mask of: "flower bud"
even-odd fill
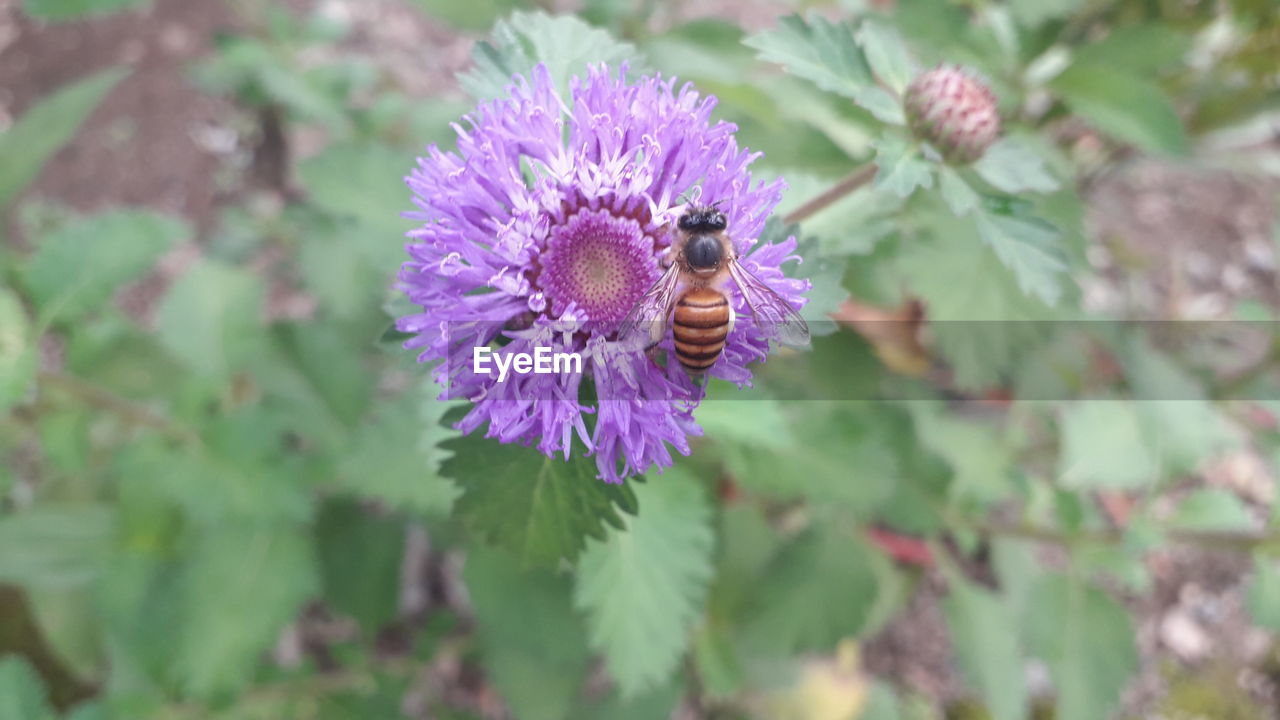
[[[983,82],[960,67],[943,65],[917,76],[905,90],[904,105],[909,125],[917,138],[927,141],[939,151],[947,162],[953,164],[966,164],[977,160],[998,137],[1000,130],[1000,122],[995,95]]]

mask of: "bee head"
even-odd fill
[[[714,205],[689,208],[678,220],[677,225],[679,229],[687,232],[702,233],[722,231],[727,228],[727,220],[725,215]]]

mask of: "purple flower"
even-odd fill
[[[407,179],[419,211],[406,214],[423,225],[410,233],[409,259],[399,273],[400,287],[423,311],[398,319],[398,329],[415,335],[405,347],[420,349],[419,361],[436,363],[433,373],[449,398],[466,398],[475,403],[457,427],[467,433],[487,423],[486,437],[536,446],[543,454],[570,453],[575,435],[595,459],[601,477],[610,482],[672,464],[671,448],[688,455],[688,436],[702,434],[692,415],[701,392],[673,359],[663,366],[614,338],[619,323],[662,272],[658,261],[672,240],[665,228],[690,202],[718,202],[745,268],[798,308],[809,282],[786,278],[778,266],[792,257],[795,239],[751,249],[782,192],[782,182],[752,184],[748,167],[759,155],[738,148],[731,123],[709,121],[716,100],[657,76],[628,82],[624,66],[615,76],[602,66],[590,71],[585,81],[575,77],[567,100],[558,93],[545,67],[537,66],[529,79],[516,77],[507,97],[482,105],[456,128],[457,154],[431,146]],[[738,319],[711,374],[742,386],[750,383],[749,363],[766,359],[769,345],[731,282],[727,289]],[[506,375],[474,371],[475,349],[490,347],[494,363],[543,347],[581,355],[583,372]]]

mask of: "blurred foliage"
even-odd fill
[[[0,136],[0,210],[6,218],[0,326],[0,582],[25,601],[0,603],[0,718],[11,720],[130,718],[289,718],[494,717],[502,703],[518,719],[665,718],[679,705],[708,718],[894,719],[968,717],[1094,720],[1114,715],[1139,663],[1128,599],[1151,590],[1143,558],[1168,543],[1206,543],[1254,553],[1246,603],[1258,626],[1280,630],[1280,564],[1271,511],[1220,488],[1177,494],[1172,514],[1157,503],[1210,460],[1247,443],[1275,455],[1280,432],[1247,425],[1197,355],[1083,314],[1079,280],[1087,271],[1079,179],[1134,153],[1276,168],[1263,153],[1233,152],[1279,111],[1280,8],[1273,3],[899,0],[895,3],[818,3],[827,13],[789,17],[750,35],[725,20],[701,19],[661,29],[672,9],[654,1],[587,0],[579,17],[552,17],[521,1],[411,2],[424,17],[480,39],[457,96],[411,97],[329,14],[299,15],[272,2],[244,8],[244,32],[226,36],[190,74],[204,91],[233,99],[253,145],[305,130],[324,142],[261,187],[239,181],[210,236],[198,238],[188,220],[130,207],[43,216],[25,190],[128,71],[111,69],[51,90]],[[781,214],[791,213],[850,172],[873,167],[871,183],[797,224],[770,222],[769,237],[800,236],[815,312],[846,313],[849,303],[926,308],[927,343],[830,327],[807,355],[773,358],[750,391],[713,384],[697,416],[707,435],[670,472],[616,486],[596,482],[589,460],[559,460],[448,429],[455,416],[389,325],[404,303],[389,288],[401,258],[409,196],[400,181],[423,144],[452,144],[450,122],[540,61],[562,82],[597,60],[675,74],[720,98],[716,116],[738,123],[740,144],[764,151],[759,173],[789,180]],[[1000,98],[1006,136],[972,167],[950,167],[907,132],[898,96],[916,71],[946,60],[982,71]],[[857,646],[897,616],[926,575],[948,586],[942,609],[969,700],[947,709],[862,669]],[[23,13],[50,23],[131,9],[132,0],[24,0]],[[162,287],[142,312],[125,310],[121,292]],[[1257,371],[1240,388],[1266,396],[1274,378]],[[1027,684],[1028,667],[1047,667],[1050,691]],[[280,297],[305,297],[303,312],[281,311]]]

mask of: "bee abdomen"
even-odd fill
[[[679,298],[675,308],[672,325],[676,356],[682,365],[691,372],[701,372],[713,366],[723,350],[728,332],[731,313],[727,299],[723,294],[709,289],[697,289]]]

